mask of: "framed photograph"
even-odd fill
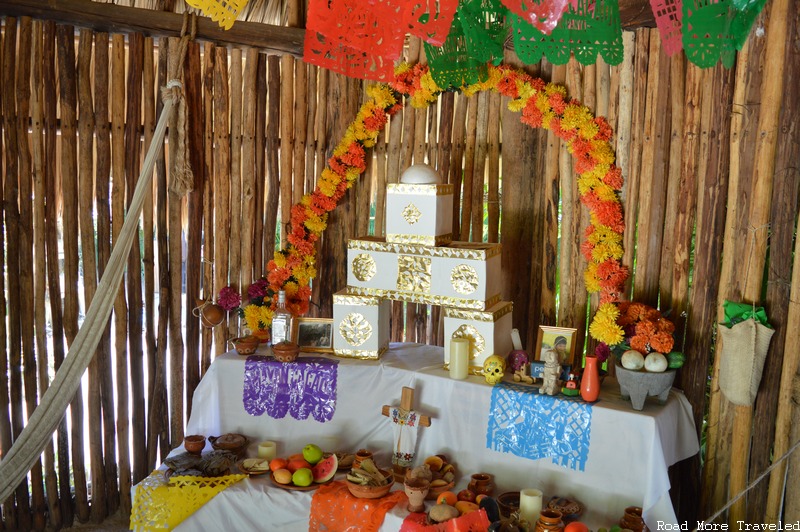
[[[333,320],[325,318],[296,318],[292,337],[294,342],[297,343],[301,350],[305,352],[333,352]]]
[[[555,327],[539,325],[536,348],[534,354],[536,360],[543,360],[543,355],[548,351],[553,350],[557,353],[560,364],[573,364],[576,348],[576,339],[577,329],[571,328]]]

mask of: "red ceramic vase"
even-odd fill
[[[580,393],[584,401],[590,402],[594,402],[599,398],[600,388],[599,371],[597,358],[593,356],[585,356],[585,365],[582,376]]]

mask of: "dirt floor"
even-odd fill
[[[104,522],[99,524],[89,523],[79,523],[69,528],[65,528],[64,530],[99,531],[110,532],[120,532],[129,530],[129,522],[128,518],[122,516],[121,512],[119,512],[107,518]]]

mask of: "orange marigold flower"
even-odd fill
[[[646,307],[643,313],[642,319],[650,321],[654,323],[662,318],[661,314],[658,310],[651,307]]]
[[[586,154],[576,154],[574,158],[575,164],[575,170],[578,174],[582,174],[591,170],[596,166],[596,162],[590,155]]]
[[[622,299],[623,295],[621,291],[614,289],[609,289],[605,287],[601,287],[600,296],[600,304],[608,303],[613,302],[618,302]]]
[[[536,105],[535,98],[530,98],[522,111],[522,115],[520,121],[533,127],[541,127],[543,114]]]
[[[647,308],[644,304],[633,302],[629,307],[627,311],[628,316],[630,316],[633,321],[637,321],[643,318],[645,312]]]
[[[387,113],[382,109],[378,108],[374,110],[372,115],[365,118],[364,123],[365,127],[371,130],[375,131],[383,129],[386,123],[387,119]]]
[[[641,335],[649,338],[656,333],[655,324],[651,321],[646,320],[644,321],[639,321],[636,325],[635,330],[637,336]]]
[[[502,95],[509,97],[513,99],[518,97],[519,93],[516,82],[515,78],[506,70],[497,85],[497,91]]]
[[[331,170],[340,176],[344,174],[347,170],[347,167],[345,163],[341,161],[338,157],[334,156],[328,160],[328,164]]]
[[[642,353],[648,353],[650,350],[649,342],[647,337],[637,335],[632,338],[630,342],[631,348]]]
[[[613,131],[606,118],[602,117],[597,117],[593,120],[598,127],[598,132],[594,139],[608,141],[613,137]]]
[[[622,232],[624,229],[624,221],[621,204],[617,202],[605,201],[599,200],[590,206],[591,210],[595,213],[600,223],[610,227],[616,232]]]
[[[659,332],[664,332],[670,334],[674,333],[675,329],[675,325],[669,320],[664,317],[656,322],[656,327]]]
[[[592,253],[594,246],[590,241],[586,240],[581,243],[581,252],[587,261],[591,261]]]
[[[613,165],[612,166],[603,178],[603,182],[609,186],[616,190],[620,190],[623,185],[623,180],[622,173],[621,169]]]
[[[671,334],[664,332],[658,332],[651,337],[650,342],[651,347],[656,351],[665,354],[671,352],[674,345],[674,340]]]
[[[562,94],[555,92],[549,96],[549,102],[555,113],[562,115],[566,107],[566,103]]]

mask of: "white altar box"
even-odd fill
[[[443,308],[444,322],[444,367],[449,369],[450,349],[450,341],[454,338],[466,338],[470,340],[471,353],[469,364],[469,373],[479,375],[483,373],[483,363],[489,356],[496,354],[504,358],[512,349],[511,333],[512,327],[512,315],[513,303],[508,301],[501,301],[485,311],[466,310],[448,307]]]
[[[435,246],[449,243],[452,239],[454,188],[452,184],[427,184],[394,183],[387,185],[386,210],[386,242]]]
[[[432,304],[479,310],[485,310],[500,301],[501,283],[501,269],[500,244],[453,242],[449,245],[436,247],[413,244],[390,243],[375,237],[363,237],[348,241],[348,272],[347,283],[349,292],[353,294],[378,296],[384,298],[415,303]]]
[[[333,295],[333,343],[334,353],[340,357],[364,359],[378,359],[388,349],[390,330],[391,301],[374,296],[355,295],[345,289]]]

